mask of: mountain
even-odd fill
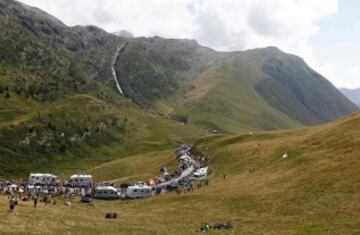
[[[111,69],[111,64],[117,47],[125,42],[122,39],[93,26],[79,27],[67,27],[58,20],[38,9],[11,0],[0,0],[0,170],[0,176],[26,176],[31,170],[62,172],[66,170],[79,171],[87,167],[138,152],[167,148],[179,142],[195,140],[204,133],[203,131],[177,122],[153,113],[146,112],[137,105],[117,93]]]
[[[339,90],[350,100],[355,104],[360,107],[360,88],[354,89],[340,88]]]
[[[201,46],[194,40],[165,39],[158,37],[152,38],[136,38],[128,40],[127,44],[117,59],[115,68],[119,77],[119,81],[124,89],[124,94],[138,104],[144,107],[150,107],[158,109],[158,102],[162,102],[171,104],[175,102],[175,98],[180,95],[191,89],[191,85],[190,81],[197,76],[204,69],[215,60],[219,57],[219,53],[207,48]]]
[[[228,133],[237,133],[246,131],[284,129],[324,123],[354,112],[358,109],[324,78],[307,66],[303,60],[272,47],[239,52],[219,52],[199,45],[195,40],[153,38],[133,38],[119,37],[94,26],[81,26],[69,27],[54,17],[39,9],[11,0],[0,0],[0,175],[25,175],[33,169],[55,170],[61,172],[82,169],[132,154],[165,149],[179,142],[196,140],[210,130],[217,130]],[[118,85],[125,95],[120,95]]]
[[[192,192],[173,193],[134,201],[96,201],[91,205],[85,205],[72,198],[70,207],[59,198],[56,205],[41,205],[34,210],[32,202],[20,201],[15,213],[11,215],[3,209],[0,223],[1,233],[38,234],[118,234],[199,234],[195,231],[204,221],[212,224],[231,222],[235,227],[227,233],[236,234],[359,234],[360,184],[357,176],[360,164],[360,114],[353,114],[335,121],[329,122],[359,109],[300,58],[283,52],[273,47],[237,52],[219,52],[199,45],[196,41],[158,38],[130,38],[118,37],[94,26],[81,26],[69,27],[45,12],[11,0],[0,0],[0,178],[26,179],[29,172],[52,172],[64,179],[75,173],[91,173],[97,181],[111,181],[116,183],[145,181],[158,175],[161,167],[165,165],[169,170],[175,170],[176,160],[174,149],[180,142],[195,143],[195,149],[207,155],[210,161],[209,185],[197,188]],[[110,221],[104,220],[104,214],[110,211],[120,212],[122,218]],[[8,197],[0,197],[0,208],[9,206]],[[212,136],[204,129],[218,130],[224,132]],[[119,94],[113,71],[125,95]],[[273,130],[296,127],[302,128],[288,130]],[[285,152],[289,157],[282,159]]]
[[[233,133],[240,131],[281,129],[309,125],[314,125],[333,120],[356,111],[357,107],[344,97],[337,89],[318,73],[313,70],[300,58],[283,52],[273,47],[242,52],[218,52],[198,45],[195,41],[156,38],[137,38],[129,41],[125,49],[120,55],[117,61],[116,68],[126,95],[141,106],[150,106],[180,120],[207,128]]]
[[[197,122],[205,122],[217,129],[233,132],[234,126],[241,127],[241,123],[247,123],[247,128],[267,130],[305,125],[314,125],[334,120],[358,109],[350,102],[331,84],[319,74],[310,68],[301,58],[283,52],[274,47],[266,48],[234,53],[230,56],[219,60],[200,74],[193,82],[195,89],[187,93],[183,103],[175,107],[175,112],[193,119]],[[201,117],[202,113],[211,118]],[[226,127],[224,123],[231,125]]]
[[[126,30],[121,30],[117,32],[112,33],[120,37],[128,38],[132,38],[134,37],[132,33],[130,31]]]

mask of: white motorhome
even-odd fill
[[[56,182],[57,178],[58,177],[52,174],[46,173],[31,173],[29,177],[29,184],[36,185],[54,185]]]
[[[12,192],[10,193],[16,192],[19,188],[19,186],[15,184],[12,184],[8,186],[7,187],[8,192]]]
[[[101,199],[117,199],[121,198],[121,194],[117,191],[117,189],[111,186],[99,186],[94,189],[94,198]]]
[[[93,179],[91,175],[72,175],[69,179],[68,181],[67,179],[66,185],[73,187],[91,187],[93,183]]]
[[[152,187],[144,184],[135,184],[137,185],[128,186],[127,190],[126,191],[126,196],[130,198],[140,198],[147,197],[152,195]]]
[[[195,171],[192,178],[196,180],[202,180],[206,178],[207,177],[208,167],[203,167],[205,168],[200,168]]]

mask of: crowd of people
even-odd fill
[[[84,195],[91,189],[81,188],[75,188],[67,187],[61,184],[47,185],[32,185],[28,183],[19,182],[11,180],[12,181],[0,181],[0,196],[3,195],[7,196],[9,204],[9,213],[14,213],[17,205],[21,202],[32,201],[35,209],[39,203],[46,205],[57,205],[57,196],[63,196],[65,203],[72,197],[79,195],[79,196]]]
[[[126,183],[118,184],[114,184],[110,182],[103,182],[86,187],[70,187],[64,182],[55,181],[48,184],[38,185],[34,185],[27,183],[10,180],[11,181],[0,180],[0,195],[7,195],[9,202],[9,213],[13,213],[17,205],[20,201],[33,201],[35,209],[38,203],[42,203],[46,205],[57,205],[57,197],[62,196],[66,204],[71,198],[78,196],[83,197],[86,195],[92,194],[94,189],[99,186],[111,186],[116,188],[120,192],[122,191],[132,184]],[[194,170],[207,166],[209,162],[208,158],[200,153],[201,152],[194,151],[192,147],[188,145],[182,145],[176,149],[176,155],[179,161],[178,167],[175,170],[171,175],[164,166],[161,170],[163,176],[157,176],[145,183],[154,189],[156,194],[161,194],[170,191],[174,191],[178,194],[191,192],[202,187],[206,186],[210,183],[207,178],[195,181],[191,176]],[[189,175],[183,173],[191,167],[191,171],[188,171]]]

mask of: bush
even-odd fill
[[[10,92],[8,91],[6,91],[5,98],[8,99],[10,98]]]

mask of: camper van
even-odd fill
[[[56,180],[57,178],[55,175],[47,173],[31,173],[29,177],[29,184],[34,185],[52,185],[56,184]]]
[[[99,186],[94,189],[94,198],[101,199],[119,199],[121,198],[121,194],[117,191],[117,189],[111,186]]]
[[[135,184],[137,185],[128,186],[127,190],[126,191],[126,196],[130,198],[138,198],[147,197],[152,195],[152,187],[149,186],[144,184]]]
[[[202,180],[206,178],[207,177],[208,167],[203,167],[205,168],[200,168],[195,171],[193,175],[192,179],[197,180]]]
[[[72,187],[92,187],[93,181],[92,176],[90,175],[72,175],[69,179],[68,181],[67,179],[66,185]]]

